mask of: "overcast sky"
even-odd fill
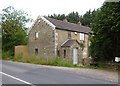
[[[79,12],[80,15],[82,15],[87,11],[90,9],[92,9],[90,10],[96,9],[102,6],[102,5],[105,0],[0,0],[0,10],[9,6],[13,6],[15,9],[19,10],[23,10],[29,14],[31,15],[31,16],[34,20],[36,19],[38,15],[46,15],[55,13],[56,14],[67,14],[73,11],[77,12],[75,11]]]

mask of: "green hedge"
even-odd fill
[[[15,58],[12,56],[12,52],[8,51],[1,51],[2,53],[2,59],[5,60],[11,60]]]

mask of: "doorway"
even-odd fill
[[[78,64],[78,49],[77,48],[73,48],[73,64]]]

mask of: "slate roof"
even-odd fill
[[[75,32],[89,33],[91,32],[89,27],[84,26],[77,24],[72,23],[59,20],[46,17],[45,18],[57,27],[56,28],[56,29],[67,30]]]
[[[73,42],[77,42],[78,44],[80,43],[76,40],[72,39],[69,39],[60,46],[62,47],[69,47],[75,43]]]

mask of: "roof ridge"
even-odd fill
[[[63,21],[61,20],[48,17],[47,18],[51,19],[62,22],[65,22]],[[70,23],[71,24],[78,25],[78,24],[70,22],[66,22],[64,23]],[[46,16],[44,17],[46,18]],[[81,24],[81,26],[82,26],[82,25]]]

